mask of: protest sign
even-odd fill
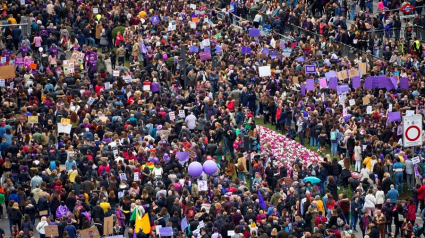
[[[55,237],[59,236],[58,227],[57,225],[49,225],[44,227],[45,231],[45,236],[47,237],[51,237],[51,236]]]
[[[86,229],[80,231],[81,238],[100,238],[100,234],[96,226],[93,226],[93,227]]]

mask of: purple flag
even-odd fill
[[[381,75],[377,77],[379,86],[379,88],[386,88],[386,77],[385,75]]]
[[[241,50],[242,54],[250,54],[251,52],[251,47],[247,46],[243,46]]]
[[[141,53],[146,54],[148,51],[143,41],[140,43],[140,49]]]
[[[222,47],[218,45],[214,48],[216,49],[216,53],[221,53],[222,51]]]
[[[388,115],[388,119],[387,123],[389,123],[395,121],[401,121],[401,119],[400,112],[398,111],[396,112],[389,112]]]
[[[259,205],[262,209],[265,209],[266,208],[266,204],[260,191],[258,190],[257,189],[258,193]]]
[[[151,19],[152,24],[154,25],[159,24],[159,17],[156,15],[154,15]]]
[[[162,227],[160,228],[159,229],[159,234],[162,236],[160,237],[168,236],[172,236],[173,232],[172,227]]]
[[[345,85],[341,85],[337,86],[337,93],[338,95],[344,93],[344,92],[348,92],[349,87],[346,83]]]
[[[304,84],[302,84],[301,87],[301,92],[302,96],[305,96],[305,93],[306,89]]]
[[[361,83],[360,78],[359,76],[354,76],[352,79],[352,84],[353,88],[359,88],[361,87]]]
[[[409,89],[408,80],[408,78],[404,78],[406,77],[400,79],[400,88],[405,89],[403,88]]]
[[[364,88],[367,89],[372,89],[373,87],[373,83],[374,77],[370,76],[371,77],[367,77],[365,80]]]
[[[189,49],[191,53],[198,53],[199,51],[199,47],[197,46],[190,46]]]
[[[187,218],[188,217],[184,217],[181,221],[181,230],[183,231],[188,227]]]
[[[392,82],[390,78],[386,78],[385,82],[386,80],[386,85],[385,86],[387,90],[390,90],[394,88],[394,84],[393,86]]]
[[[316,66],[314,65],[305,65],[305,73],[308,74],[315,74],[316,72]]]
[[[307,84],[306,89],[309,91],[314,91],[314,79],[308,79],[306,80]]]
[[[177,152],[176,156],[179,160],[180,161],[182,162],[190,160],[189,159],[189,152]]]
[[[296,59],[294,60],[297,62],[304,62],[304,58],[301,56]]]
[[[211,55],[210,52],[200,52],[199,54],[201,62],[202,61],[203,61],[211,59]]]
[[[260,34],[260,29],[252,28],[250,28],[249,31],[249,36],[252,37],[258,37]]]
[[[329,80],[329,89],[337,89],[337,85],[338,79],[335,77],[331,77]]]
[[[286,43],[281,41],[280,43],[280,47],[283,49],[286,48],[285,44]]]
[[[325,76],[329,82],[330,78],[335,77],[337,77],[337,75],[335,71],[331,71],[326,73],[325,72]]]

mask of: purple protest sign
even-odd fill
[[[260,34],[260,29],[252,28],[250,28],[249,31],[249,36],[252,37],[258,37]]]
[[[308,74],[315,74],[316,72],[316,66],[314,65],[305,65],[305,73]]]
[[[401,121],[401,119],[400,112],[398,111],[396,112],[388,112],[388,120],[387,122],[389,123],[395,121]]]
[[[338,79],[335,77],[331,77],[329,80],[329,89],[337,89]]]
[[[203,61],[211,59],[211,55],[210,52],[200,52],[199,54],[201,62],[202,61]]]
[[[403,88],[409,89],[408,78],[404,78],[406,77],[400,79],[400,88],[405,89]]]
[[[306,80],[307,84],[306,89],[309,91],[314,91],[314,79],[308,79]]]
[[[197,46],[190,46],[189,49],[191,53],[198,53],[199,51],[199,47]]]
[[[250,54],[251,52],[251,47],[247,46],[243,46],[241,50],[242,52],[242,54]]]
[[[371,77],[367,77],[365,80],[364,88],[367,89],[372,89],[373,87],[373,85],[374,77],[370,76]]]
[[[24,64],[27,68],[28,67],[31,65],[32,61],[29,59],[25,58],[24,60]]]
[[[306,96],[305,95],[306,88],[304,84],[302,84],[301,87],[301,92],[302,96]]]
[[[345,85],[341,85],[337,86],[337,94],[339,95],[343,93],[348,92],[349,88],[349,87],[346,83]]]
[[[325,76],[328,81],[331,79],[329,78],[336,77],[337,77],[336,71],[331,71],[326,73],[325,72]]]
[[[279,54],[279,52],[277,51],[272,51],[270,54],[271,59],[277,58]]]
[[[211,48],[209,47],[205,47],[204,50],[204,52],[211,52]]]
[[[281,41],[280,43],[280,47],[283,49],[286,48],[285,44],[286,43]]]
[[[353,88],[360,88],[361,86],[361,81],[359,76],[354,76],[352,79],[352,84]]]
[[[15,64],[18,65],[24,65],[24,58],[22,57],[16,57],[15,60]]]
[[[159,229],[159,233],[161,237],[163,237],[172,236],[173,234],[173,232],[172,227],[160,227]]]
[[[151,19],[152,24],[154,25],[159,24],[159,17],[156,15],[154,15]]]
[[[265,53],[266,54],[266,58],[269,54],[269,49],[267,48],[262,48],[262,49],[261,53]]]
[[[189,152],[177,152],[176,157],[177,158],[182,162],[190,160],[189,159]]]

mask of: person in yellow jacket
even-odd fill
[[[364,159],[363,164],[365,164],[367,168],[371,171],[372,167],[371,169],[372,166],[371,165],[371,159],[372,159],[369,153],[368,156]]]
[[[322,214],[325,214],[324,209],[324,205],[322,200],[321,200],[319,195],[316,195],[315,197],[315,201],[317,202],[316,206],[317,204],[317,209],[318,211],[322,211]]]

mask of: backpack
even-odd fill
[[[189,209],[191,210],[188,210],[188,212],[187,216],[190,218],[194,216],[194,212],[193,209]]]
[[[242,163],[239,165],[238,166],[238,172],[243,172],[245,169]]]
[[[106,172],[106,169],[104,165],[101,172],[102,177]]]
[[[339,217],[337,219],[337,225],[341,227],[345,224],[344,220]]]
[[[337,133],[335,132],[331,132],[330,139],[331,140],[336,140],[337,136]]]

